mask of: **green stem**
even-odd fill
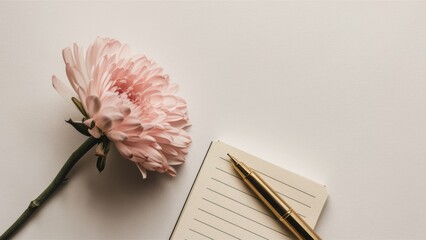
[[[8,239],[14,235],[24,224],[32,214],[34,212],[44,203],[61,184],[65,181],[68,174],[73,167],[79,160],[83,155],[87,153],[90,149],[98,143],[99,139],[93,137],[89,137],[78,149],[75,150],[66,162],[54,179],[50,184],[37,198],[30,202],[29,206],[13,224],[9,229],[0,236],[0,240],[4,240]]]

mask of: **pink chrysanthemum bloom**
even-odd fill
[[[67,48],[63,50],[63,56],[66,66],[66,72],[70,83],[76,94],[73,101],[84,115],[83,123],[92,137],[104,138],[97,147],[96,154],[105,160],[109,140],[113,143],[122,156],[135,162],[145,179],[147,175],[146,170],[167,173],[175,177],[176,172],[173,166],[183,164],[191,139],[185,129],[189,124],[185,100],[174,95],[177,90],[177,85],[170,83],[168,76],[164,74],[162,68],[144,56],[129,56],[127,46],[116,40],[105,38],[97,38],[84,54],[82,48],[74,43],[73,50]],[[51,79],[56,90],[68,99],[72,98],[66,86],[54,75]]]

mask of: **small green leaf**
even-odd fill
[[[73,97],[71,99],[76,106],[79,110],[87,119],[90,118],[86,111],[85,110],[82,104],[77,98]]]
[[[104,169],[106,164],[106,156],[100,156],[97,158],[97,162],[96,166],[100,174]]]
[[[105,136],[103,136],[102,141],[103,146],[105,154],[106,155],[107,155],[110,149],[110,143],[109,139]]]
[[[88,127],[83,123],[78,122],[74,122],[72,119],[68,119],[70,120],[65,121],[71,125],[78,131],[82,134],[86,136],[91,136],[91,135],[88,131]]]
[[[108,138],[104,135],[99,140],[98,146],[96,152],[97,150],[97,154],[96,154],[98,157],[96,166],[99,172],[102,172],[105,167],[106,163],[106,158],[110,148],[110,142]],[[99,154],[98,152],[99,150]]]

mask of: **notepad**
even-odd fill
[[[211,144],[170,238],[173,239],[294,239],[291,234],[274,216],[245,184],[239,175],[233,168],[227,155],[229,153],[245,163],[260,175],[289,205],[293,207],[311,228],[315,227],[328,195],[325,186],[272,164],[229,145],[219,141],[211,142]]]

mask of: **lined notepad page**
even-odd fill
[[[310,226],[314,228],[327,198],[325,186],[321,185],[299,175],[295,174],[221,142],[212,142],[198,175],[170,239],[292,239],[292,236],[245,184],[233,168],[227,155],[229,153],[245,163],[259,174],[289,205],[293,207]]]

